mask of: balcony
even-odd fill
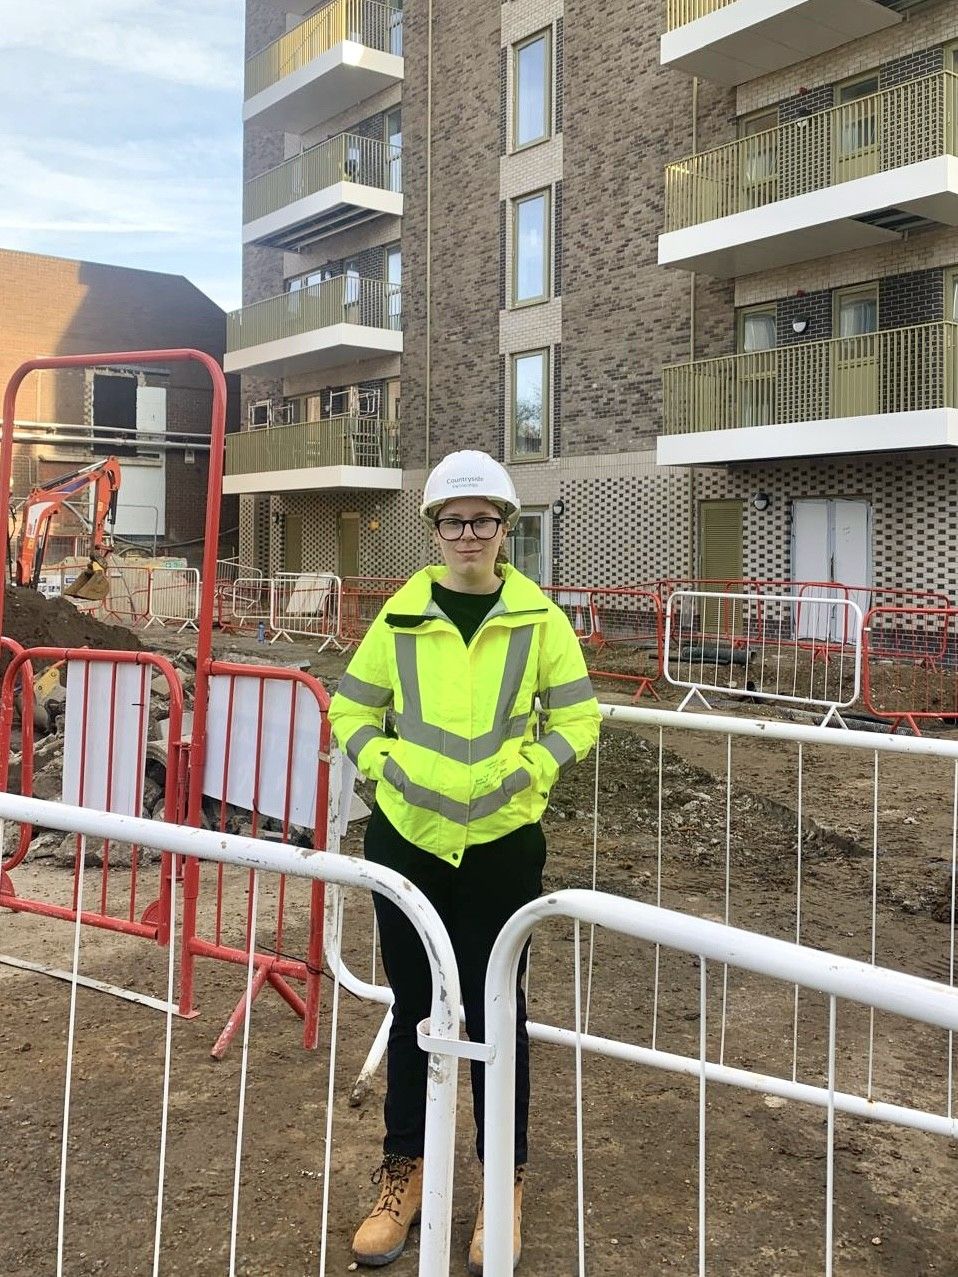
[[[346,132],[309,149],[247,182],[244,190],[243,241],[297,251],[339,231],[382,215],[402,216],[403,205],[401,190],[401,148]]]
[[[659,264],[730,277],[842,252],[899,241],[902,232],[929,224],[958,225],[958,75],[943,72],[767,130],[668,166],[666,173],[666,232],[659,238]]]
[[[241,494],[339,489],[399,489],[401,485],[399,422],[346,416],[317,421],[249,430],[227,436],[224,494]]]
[[[896,0],[668,0],[667,31],[661,40],[660,63],[730,87],[799,62],[901,22],[901,16],[893,11]]]
[[[257,371],[279,377],[374,357],[402,353],[401,285],[346,274],[310,286],[269,298],[227,315],[227,348],[223,366],[226,373]]]
[[[270,128],[301,134],[403,79],[402,34],[402,9],[376,0],[336,0],[246,61],[244,123],[254,120]]]
[[[958,446],[958,323],[941,322],[698,361],[667,367],[663,374],[663,433],[657,441],[657,463],[664,465],[697,465]]]

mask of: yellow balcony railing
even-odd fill
[[[226,474],[230,476],[330,466],[398,467],[400,463],[400,435],[398,422],[373,418],[342,416],[319,421],[259,428],[228,435],[226,441]]]
[[[775,203],[785,199],[940,156],[958,154],[958,74],[941,72],[747,137],[666,166],[666,230],[672,231]]]
[[[401,193],[401,147],[349,133],[343,133],[319,144],[267,171],[246,183],[244,194],[244,222],[249,222],[284,208],[304,197],[315,194],[339,182],[345,181]]]
[[[308,64],[343,41],[349,40],[383,52],[402,55],[402,9],[393,5],[373,0],[334,0],[330,4],[247,60],[245,71],[245,95],[248,99]]]
[[[665,367],[663,374],[663,406],[664,434],[672,435],[951,407],[958,407],[958,323],[940,322],[849,337],[804,343]]]
[[[342,323],[399,331],[401,327],[401,285],[346,274],[310,286],[266,299],[230,313],[227,317],[227,352],[233,352]]]
[[[681,27],[719,10],[734,2],[734,0],[667,0],[667,30],[671,31]]]

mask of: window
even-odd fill
[[[840,180],[867,175],[877,170],[877,155],[881,101],[878,97],[879,80],[876,72],[838,86],[837,101],[842,108],[838,117],[838,171],[835,176]]]
[[[738,137],[745,140],[741,150],[741,179],[746,208],[758,206],[776,198],[778,173],[778,108],[753,113],[738,120]]]
[[[512,458],[516,460],[544,458],[548,451],[549,390],[549,351],[541,350],[515,355],[512,359],[512,397],[511,401],[512,441]]]
[[[513,147],[518,149],[541,141],[551,135],[551,31],[544,31],[513,47]]]
[[[869,284],[835,292],[834,309],[834,331],[836,336],[844,338],[864,336],[878,331],[878,284]]]
[[[527,510],[522,513],[516,525],[512,538],[512,560],[515,567],[525,575],[541,585],[547,582],[545,574],[547,567],[543,555],[544,531],[544,511]]]
[[[513,302],[517,305],[543,301],[549,296],[549,275],[550,241],[549,233],[550,195],[545,191],[515,201],[513,209]]]
[[[401,329],[401,303],[402,299],[401,290],[402,274],[400,245],[395,244],[387,247],[386,254],[387,327],[394,330]]]
[[[945,294],[944,317],[947,322],[958,322],[958,267],[945,272]]]
[[[386,168],[386,189],[398,193],[402,191],[401,170],[401,153],[402,141],[401,110],[397,108],[387,112],[385,118]]]
[[[739,312],[738,321],[737,347],[739,354],[772,349],[777,345],[777,316],[776,307],[761,306]]]

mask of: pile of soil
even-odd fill
[[[46,598],[33,589],[6,586],[4,613],[2,619],[2,634],[26,647],[44,646],[139,651],[142,645],[132,631],[123,626],[106,624],[88,613],[82,612],[65,597]]]

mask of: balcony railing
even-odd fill
[[[402,55],[402,10],[378,0],[333,0],[333,2],[249,59],[245,71],[245,95],[248,99],[305,66],[343,41],[349,40],[383,52]]]
[[[248,223],[287,207],[297,200],[315,194],[340,182],[348,181],[397,193],[401,192],[401,147],[349,133],[343,133],[313,147],[269,170],[246,183],[244,194],[244,222]]]
[[[401,327],[401,285],[346,274],[310,286],[266,299],[229,314],[227,318],[227,353],[243,350],[269,342],[297,336],[337,324],[348,324],[399,331]]]
[[[942,322],[784,347],[670,366],[663,370],[663,402],[664,434],[671,435],[958,407],[958,323]]]
[[[719,10],[734,2],[734,0],[668,0],[667,7],[667,30],[671,31],[679,28]]]
[[[666,229],[675,231],[860,178],[945,155],[958,155],[958,74],[942,72],[753,135],[669,165],[666,170]]]
[[[400,467],[400,435],[398,422],[371,418],[343,416],[319,421],[254,429],[226,436],[226,472],[229,476],[335,466]]]

